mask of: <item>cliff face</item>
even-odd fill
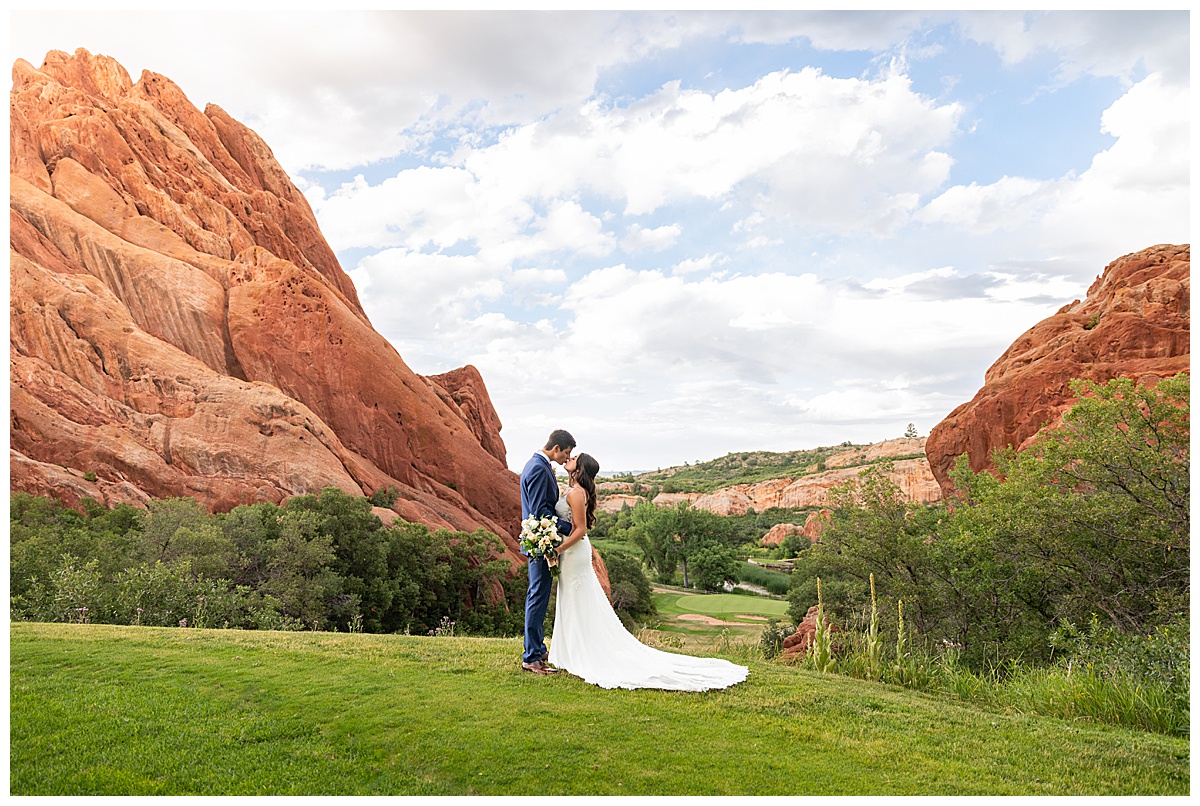
[[[116,61],[80,50],[73,55],[52,51],[40,69],[18,60],[10,100],[10,271],[11,488],[77,501],[86,495],[107,504],[178,495],[194,496],[215,511],[254,501],[274,501],[334,486],[356,495],[395,485],[401,495],[392,509],[404,519],[461,530],[488,529],[506,538],[506,555],[520,562],[513,539],[519,520],[518,479],[506,467],[500,422],[477,370],[469,366],[430,379],[416,375],[368,321],[352,284],[321,235],[312,211],[260,138],[214,105],[200,113],[167,78],[146,71],[136,83]]]
[[[1007,447],[1022,448],[1043,428],[1060,425],[1063,413],[1075,402],[1068,383],[1078,377],[1102,383],[1117,377],[1130,377],[1149,385],[1190,368],[1190,246],[1160,245],[1120,258],[1109,265],[1090,287],[1086,299],[1072,303],[1020,336],[987,371],[984,385],[972,400],[958,407],[930,433],[926,445],[928,460],[939,483],[948,490],[950,473],[958,456],[966,453],[975,472],[991,468],[993,451]]]

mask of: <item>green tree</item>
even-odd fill
[[[333,554],[328,566],[333,576],[328,579],[326,616],[332,624],[345,628],[357,616],[361,616],[364,630],[374,632],[380,629],[380,615],[388,610],[397,591],[395,580],[390,577],[388,566],[388,539],[381,520],[371,511],[372,503],[366,498],[350,495],[335,487],[327,487],[317,495],[296,496],[285,503],[285,513],[306,512],[314,515],[316,533],[329,539]]]
[[[832,608],[836,613],[839,590],[835,580],[849,576],[858,582],[854,590],[861,596],[870,576],[874,572],[880,590],[892,597],[913,603],[913,620],[920,631],[928,632],[945,613],[947,575],[931,538],[941,509],[910,502],[888,475],[892,468],[890,462],[868,467],[851,480],[830,490],[829,499],[833,517],[810,552],[831,570],[828,593]],[[814,587],[811,604],[816,604]]]
[[[1064,416],[1062,428],[1045,430],[1027,450],[999,452],[995,457],[996,470],[1004,482],[960,467],[955,480],[969,506],[960,517],[959,525],[984,540],[996,556],[1043,579],[1049,601],[1041,603],[1047,617],[1082,623],[1097,610],[1119,631],[1142,632],[1190,608],[1190,515],[1189,376],[1181,373],[1150,388],[1121,377],[1103,385],[1078,380],[1071,387],[1080,400]]]
[[[708,591],[722,590],[726,582],[737,583],[741,562],[736,553],[731,547],[713,540],[695,541],[690,548],[688,558],[691,564],[692,576],[695,586]]]
[[[659,581],[666,582],[670,580],[678,567],[680,556],[680,545],[676,538],[675,525],[676,519],[674,509],[660,508],[649,502],[641,502],[631,512],[631,524],[628,531],[628,535],[631,541],[642,553],[645,564],[655,572]]]
[[[319,628],[325,621],[325,598],[337,585],[336,577],[327,566],[335,557],[332,537],[320,532],[320,516],[312,511],[294,510],[285,512],[281,517],[280,536],[270,543],[265,579],[257,589],[260,599],[259,603],[266,611],[276,611],[296,625],[311,628]]]
[[[781,559],[792,559],[798,556],[801,551],[808,547],[809,543],[807,539],[799,535],[793,533],[785,536],[779,546]]]
[[[657,614],[649,580],[644,573],[642,563],[634,557],[617,551],[610,551],[603,554],[603,559],[608,572],[614,610],[622,617],[622,621],[627,623],[647,620]]]
[[[687,502],[681,502],[675,506],[660,508],[648,503],[638,505],[632,512],[633,524],[629,531],[630,538],[641,551],[646,564],[655,570],[660,580],[669,581],[677,568],[681,566],[684,588],[693,586],[689,576],[689,561],[693,549],[705,541],[727,543],[731,533],[731,525],[728,520],[711,512],[694,508]]]

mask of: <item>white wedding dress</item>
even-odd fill
[[[613,609],[592,567],[590,541],[586,536],[562,553],[553,631],[549,651],[549,663],[602,688],[647,688],[694,691],[726,688],[745,680],[749,669],[722,659],[697,657],[660,651],[643,644],[627,631]],[[561,518],[570,520],[569,507],[564,496],[556,503],[556,514]]]

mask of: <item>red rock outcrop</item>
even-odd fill
[[[652,500],[657,506],[673,506],[685,500],[697,508],[706,509],[722,515],[744,514],[751,509],[760,512],[772,507],[797,508],[827,506],[829,489],[855,477],[866,468],[859,466],[828,470],[794,479],[788,478],[773,479],[755,484],[737,485],[706,494],[688,493],[661,493]],[[908,500],[929,503],[941,500],[941,489],[931,472],[927,461],[921,458],[894,461],[892,470],[887,474],[890,480],[897,484]]]
[[[805,656],[815,639],[818,615],[818,605],[813,605],[809,609],[805,617],[798,626],[796,632],[784,639],[782,657],[789,659],[799,659]],[[829,627],[830,635],[835,635],[843,631],[839,625],[830,623],[827,617],[824,623]],[[835,652],[840,650],[839,644],[835,639],[832,648]]]
[[[803,526],[802,534],[812,542],[817,542],[823,530],[829,523],[832,517],[832,511],[828,509],[823,509],[818,511],[809,513]]]
[[[1022,334],[987,371],[984,385],[972,400],[958,407],[932,430],[925,445],[934,476],[946,491],[952,486],[948,476],[959,456],[966,453],[975,472],[991,468],[993,451],[1011,446],[1021,450],[1042,428],[1059,426],[1063,413],[1076,402],[1069,385],[1072,379],[1081,378],[1103,383],[1120,376],[1151,384],[1190,368],[1190,245],[1159,245],[1123,257],[1109,264],[1089,289],[1086,299],[1071,303]]]
[[[150,497],[193,496],[215,511],[254,501],[276,501],[333,486],[357,495],[394,485],[400,494],[391,511],[404,519],[457,530],[488,529],[505,539],[507,558],[521,564],[514,539],[519,519],[518,479],[506,466],[500,422],[478,371],[469,366],[427,379],[415,374],[366,318],[352,283],[322,236],[309,205],[257,135],[212,104],[200,113],[170,80],[146,71],[136,83],[115,60],[81,50],[72,55],[51,51],[40,70],[18,59],[10,99],[10,270],[11,488],[77,500],[142,503]]]
[[[799,535],[803,534],[803,527],[794,524],[786,523],[780,523],[770,528],[766,534],[760,540],[760,544],[764,546],[779,546],[785,538],[791,535]]]
[[[597,499],[597,510],[612,514],[619,513],[623,508],[627,506],[631,509],[646,499],[641,496],[626,494],[616,494]]]
[[[825,463],[827,468],[836,468],[871,463],[886,459],[893,459],[904,456],[910,457],[924,455],[925,451],[925,439],[917,437],[902,437],[873,444],[863,448],[847,450],[829,457]]]

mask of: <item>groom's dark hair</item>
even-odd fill
[[[576,446],[576,441],[570,433],[561,429],[553,431],[550,435],[545,446],[545,451],[555,447],[566,450],[573,450]]]

